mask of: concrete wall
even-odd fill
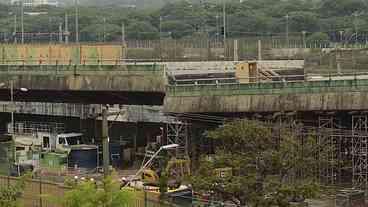
[[[340,92],[326,93],[304,94],[287,94],[265,95],[249,95],[227,96],[210,96],[174,97],[166,97],[165,101],[164,110],[165,112],[188,113],[228,113],[251,112],[264,112],[287,111],[318,111],[341,110],[368,110],[368,91],[362,92]]]
[[[257,61],[258,66],[262,68],[263,69],[282,69],[293,68],[300,69],[304,68],[304,60],[260,60],[262,61]]]
[[[165,92],[165,86],[164,71],[163,67],[156,65],[144,65],[136,66],[132,65],[128,66],[121,65],[117,66],[81,66],[0,66],[0,83],[7,83],[10,79],[14,80],[15,88],[25,87],[29,89],[40,90],[49,90],[100,91],[105,91],[158,92]],[[9,87],[8,83],[5,87]]]
[[[249,112],[297,111],[342,110],[368,110],[368,79],[363,79],[363,77],[355,77],[351,79],[335,80],[328,80],[289,82],[254,83],[242,84],[210,85],[172,86],[168,88],[168,93],[165,99],[165,105],[164,110],[167,112],[206,113],[226,113]]]
[[[112,65],[124,58],[125,58],[125,48],[121,45],[110,45],[106,44],[92,45],[82,45],[72,44],[68,45],[60,44],[0,44],[0,64],[22,65],[24,64],[28,65],[51,64],[67,65],[71,63],[76,64],[101,64]]]
[[[166,62],[164,63],[169,71],[184,70],[200,70],[217,69],[222,70],[226,69],[231,70],[235,70],[235,67],[238,62],[234,61],[206,61],[200,62],[202,61],[198,61],[196,62]]]

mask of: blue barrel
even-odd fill
[[[72,168],[76,167],[82,169],[89,170],[93,170],[97,168],[98,164],[98,147],[94,145],[79,145],[75,146],[72,146],[71,150],[68,156],[68,167]]]

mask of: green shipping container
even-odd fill
[[[52,153],[42,153],[41,155],[40,164],[41,168],[49,170],[56,170],[58,171],[66,168],[67,162],[67,156],[66,154]]]
[[[12,141],[9,141],[5,142],[1,142],[0,145],[0,175],[9,175],[11,167],[13,163],[14,157],[14,145]]]

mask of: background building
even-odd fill
[[[25,7],[35,7],[44,5],[53,6],[59,6],[59,4],[58,0],[11,0],[11,4],[20,4],[22,2]]]

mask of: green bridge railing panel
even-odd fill
[[[257,83],[237,84],[215,85],[187,85],[167,86],[167,95],[172,97],[179,96],[222,96],[245,95],[260,95],[283,94],[308,93],[318,93],[341,92],[353,92],[368,91],[368,79],[353,79],[349,80],[333,80],[311,81],[289,82],[269,82]]]
[[[149,65],[0,65],[0,72],[12,72],[27,71],[31,72],[44,71],[116,71],[137,72],[154,72],[152,73],[158,72],[162,73],[165,70],[163,65],[155,64]]]

